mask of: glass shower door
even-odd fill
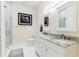
[[[12,43],[12,2],[8,1],[6,1],[5,4],[5,36],[6,34],[5,39],[5,47],[8,48],[9,48],[9,47]]]

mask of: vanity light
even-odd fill
[[[46,14],[56,10],[56,8],[68,2],[69,1],[52,1],[48,6],[44,8],[43,13],[44,14]]]

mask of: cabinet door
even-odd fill
[[[46,51],[47,43],[46,45],[46,40],[42,39],[40,39],[40,53],[42,57],[46,57],[46,53],[47,55]]]
[[[38,48],[38,40],[39,38],[35,36],[33,37],[34,39],[34,43],[35,49],[37,52]]]
[[[48,56],[59,57],[65,56],[64,55],[64,48],[53,43],[49,42],[48,45],[48,49],[49,47],[48,52]]]
[[[79,58],[79,43],[78,41],[77,46],[78,56]]]
[[[39,56],[44,57],[46,56],[46,49],[45,51],[46,47],[46,44],[44,39],[39,37],[35,37],[36,41],[35,39],[35,49],[39,55]]]
[[[43,39],[42,41],[41,39],[42,43],[41,41],[42,46],[41,44],[42,48],[43,57],[59,57],[64,56],[64,49],[61,47],[57,46],[57,45],[52,43],[48,41]]]

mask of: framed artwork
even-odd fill
[[[49,26],[49,17],[45,17],[44,20],[44,26]]]
[[[32,15],[31,14],[19,13],[18,14],[18,24],[21,25],[32,25]]]

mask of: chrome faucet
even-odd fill
[[[62,34],[59,36],[63,39],[65,39],[66,38],[64,34]]]

